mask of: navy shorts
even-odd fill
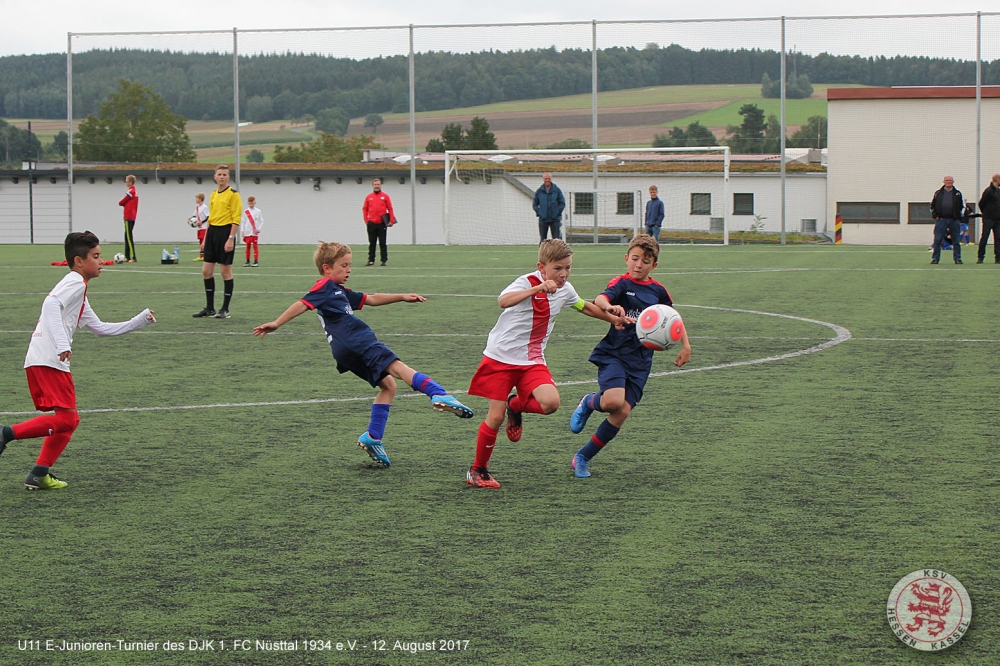
[[[625,401],[633,408],[640,402],[643,396],[644,387],[649,375],[649,370],[645,368],[638,369],[630,367],[619,359],[603,355],[599,356],[593,355],[590,360],[598,367],[599,392],[614,388],[625,388]]]
[[[373,387],[377,387],[380,381],[389,375],[387,369],[394,361],[398,360],[398,356],[383,343],[377,341],[360,352],[344,350],[334,354],[337,364],[337,368],[340,373],[351,372],[366,381]]]

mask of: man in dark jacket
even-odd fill
[[[543,178],[543,184],[535,193],[533,201],[533,209],[538,218],[540,242],[545,241],[549,229],[551,229],[551,235],[553,239],[561,239],[561,217],[566,205],[563,193],[552,181],[551,173],[544,173]]]
[[[936,220],[935,224],[932,260],[931,264],[938,264],[940,259],[942,242],[950,230],[952,238],[956,241],[961,237],[960,220],[966,213],[966,206],[961,192],[954,187],[954,179],[950,175],[943,178],[943,186],[934,195],[930,205],[932,217]],[[955,264],[962,264],[961,253],[961,242],[953,242],[953,256]]]
[[[646,205],[645,216],[645,230],[647,234],[651,236],[659,242],[661,226],[665,217],[665,209],[663,201],[658,198],[658,187],[654,185],[649,187],[650,198]]]
[[[994,256],[996,264],[1000,264],[1000,243],[998,243],[998,234],[1000,234],[1000,173],[992,175],[991,184],[985,189],[979,202],[979,207],[983,222],[981,237],[979,242],[977,263],[983,263],[990,234],[992,231],[994,238]]]

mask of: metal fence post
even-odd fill
[[[786,242],[786,41],[785,18],[782,15],[780,24],[781,36],[781,50],[780,71],[781,81],[780,92],[781,96],[780,103],[780,170],[781,192],[781,211],[780,215],[781,221],[780,242],[783,246]]]
[[[72,73],[73,69],[72,58],[72,33],[67,33],[67,124],[68,128],[67,157],[68,201],[67,200],[68,222],[67,233],[71,233],[73,228],[72,219],[72,198],[74,177],[73,172],[73,141],[74,137],[73,126],[73,84]]]
[[[976,188],[982,188],[982,111],[981,88],[982,84],[981,67],[982,63],[981,50],[982,43],[981,34],[981,12],[977,11],[976,16]],[[972,222],[972,234],[970,238],[974,240],[980,235],[976,233],[979,226],[979,220],[974,218]]]
[[[233,98],[234,120],[235,162],[234,168],[235,172],[235,190],[239,192],[240,186],[240,148],[239,125],[240,112],[239,97],[239,76],[238,53],[238,31],[236,27],[233,28]]]
[[[410,151],[410,178],[411,200],[411,244],[417,244],[417,236],[416,215],[417,211],[416,202],[416,181],[415,172],[416,168],[415,139],[415,96],[414,51],[414,26],[410,23],[409,32],[408,75],[409,81],[409,117]]]
[[[598,46],[597,37],[597,21],[593,19],[592,25],[592,136],[594,149],[598,149],[598,89],[597,50]],[[597,153],[593,153],[593,186],[594,244],[598,244],[598,164]]]

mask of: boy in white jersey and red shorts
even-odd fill
[[[599,307],[580,298],[568,279],[572,264],[572,249],[562,239],[547,239],[540,244],[536,271],[519,277],[500,293],[498,302],[503,311],[489,335],[484,357],[471,382],[469,393],[489,399],[488,414],[479,428],[475,460],[466,477],[467,484],[483,488],[499,488],[500,484],[487,469],[501,424],[507,419],[506,434],[511,442],[519,441],[522,433],[522,413],[552,414],[558,409],[560,402],[558,390],[544,359],[544,350],[554,325],[554,317],[567,305],[589,316],[622,326],[635,320],[626,318],[624,310],[618,306]]]
[[[255,206],[255,196],[249,196],[247,200],[248,208],[244,209],[242,216],[241,231],[241,235],[245,244],[246,260],[244,267],[251,267],[251,247],[253,252],[253,267],[259,267],[259,244],[258,246],[259,235],[263,222],[263,215],[261,210]]]
[[[30,490],[64,489],[68,484],[52,475],[49,470],[64,450],[79,422],[74,384],[70,369],[71,347],[75,330],[79,327],[86,327],[99,336],[119,335],[143,328],[154,321],[153,312],[147,308],[124,323],[103,323],[91,308],[86,296],[88,281],[100,276],[102,263],[98,236],[88,231],[69,233],[64,242],[65,256],[71,270],[53,289],[44,300],[40,317],[31,338],[24,365],[31,397],[37,410],[54,414],[44,414],[11,426],[0,426],[0,454],[11,440],[45,437],[36,464],[25,480],[25,487]]]

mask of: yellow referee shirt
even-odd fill
[[[214,190],[210,196],[210,210],[208,221],[209,226],[240,225],[242,210],[242,201],[239,193],[228,187],[222,191]]]

